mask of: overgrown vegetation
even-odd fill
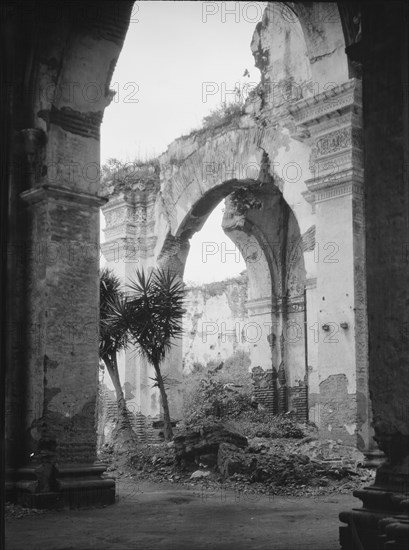
[[[158,181],[159,173],[159,162],[157,158],[148,158],[147,156],[145,160],[137,159],[127,162],[121,161],[115,158],[108,159],[101,167],[100,177],[101,191],[103,195],[109,196],[115,191],[116,193],[128,189],[132,190],[137,189],[141,190],[145,189],[147,185],[154,185]]]
[[[251,439],[255,437],[269,438],[273,439],[277,438],[300,439],[306,435],[302,429],[292,417],[286,414],[282,415],[273,415],[266,411],[252,410],[245,412],[231,422],[231,426]]]
[[[208,132],[207,131],[215,130],[222,127],[231,125],[239,120],[245,113],[245,104],[242,98],[238,92],[237,97],[237,101],[229,103],[224,102],[222,104],[210,111],[210,113],[203,118],[201,127],[192,129],[188,134],[180,137],[185,138],[195,134],[198,135]]]
[[[243,101],[238,101],[227,104],[227,103],[220,104],[220,106],[212,110],[208,115],[203,118],[203,129],[215,129],[222,126],[226,126],[232,123],[236,119],[240,118],[244,113],[244,105]]]
[[[234,209],[238,214],[242,215],[246,214],[249,210],[254,209],[258,210],[262,208],[263,203],[254,191],[254,190],[247,187],[241,187],[230,193],[229,200]]]
[[[290,415],[272,415],[267,411],[260,410],[252,398],[252,380],[248,369],[250,362],[247,354],[243,352],[238,352],[229,358],[220,366],[210,363],[206,367],[197,362],[194,370],[184,378],[184,422],[187,427],[195,428],[216,422],[228,423],[232,427],[249,438],[257,437],[276,438],[304,438],[304,432]]]

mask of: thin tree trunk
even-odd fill
[[[159,388],[162,402],[164,421],[164,437],[165,441],[171,441],[173,438],[173,432],[172,428],[168,402],[167,396],[163,380],[160,369],[159,364],[154,364],[154,367]]]
[[[120,382],[116,356],[106,357],[104,362],[105,362],[108,372],[110,376],[115,389],[118,409],[118,419],[120,415],[126,414],[126,403],[123,391]]]
[[[125,397],[121,386],[118,369],[116,355],[105,357],[104,361],[115,389],[117,401],[117,422],[113,436],[114,440],[114,445],[118,446],[119,451],[121,445],[126,446],[129,442],[133,447],[136,443],[136,435],[132,428],[128,415]]]

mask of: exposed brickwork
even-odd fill
[[[275,369],[264,371],[259,367],[252,368],[252,378],[254,387],[253,396],[255,401],[272,414],[283,414],[290,410],[295,412],[295,417],[298,422],[303,423],[308,420],[308,389],[306,385],[302,384],[296,387],[287,388],[282,372],[281,377],[282,384],[280,385],[280,376]]]
[[[272,414],[278,414],[278,404],[277,381],[277,373],[275,369],[265,371],[260,367],[256,367],[252,369],[252,377],[254,388],[253,393],[255,401]]]
[[[291,404],[290,409],[295,411],[296,418],[297,422],[303,423],[307,422],[308,418],[308,389],[306,385],[300,385],[298,386],[289,388],[289,399]]]
[[[90,112],[84,113],[75,111],[69,107],[63,107],[59,109],[52,105],[51,111],[40,111],[38,114],[39,117],[44,119],[48,124],[54,124],[72,133],[85,137],[91,137],[99,141],[100,133],[100,127],[102,120],[103,112]]]
[[[118,414],[117,405],[113,392],[109,391],[104,385],[99,395],[98,406],[98,444],[99,448],[112,441],[112,433],[116,423]],[[158,436],[160,430],[156,429],[152,425],[155,419],[147,417],[139,412],[133,412],[128,407],[128,417],[140,443],[148,443],[153,444],[164,440]]]

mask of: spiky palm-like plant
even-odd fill
[[[162,269],[154,269],[148,275],[142,270],[137,270],[135,278],[130,280],[128,284],[129,291],[126,302],[118,302],[114,314],[115,319],[120,319],[121,329],[129,332],[132,342],[136,345],[139,352],[155,369],[155,380],[159,388],[162,402],[164,422],[164,436],[166,441],[171,440],[173,436],[167,395],[160,366],[167,353],[177,338],[182,335],[183,300],[184,296],[183,283],[176,275]]]
[[[136,437],[129,421],[128,412],[125,399],[120,380],[117,361],[117,354],[128,346],[130,342],[128,332],[115,316],[115,312],[121,309],[125,303],[126,299],[120,289],[120,281],[116,275],[108,268],[104,268],[101,272],[100,277],[100,321],[99,344],[99,356],[107,369],[115,389],[117,401],[118,413],[117,421],[114,434],[114,445],[125,446],[128,444],[135,445],[136,441]]]

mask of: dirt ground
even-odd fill
[[[246,494],[230,490],[208,488],[198,485],[187,487],[170,483],[158,483],[150,481],[118,480],[116,505],[99,508],[67,511],[48,511],[9,518],[6,523],[6,550],[13,550],[224,550],[337,550],[339,546],[338,540],[339,512],[357,506],[357,501],[352,495],[338,494],[311,497],[303,496],[293,497]]]

